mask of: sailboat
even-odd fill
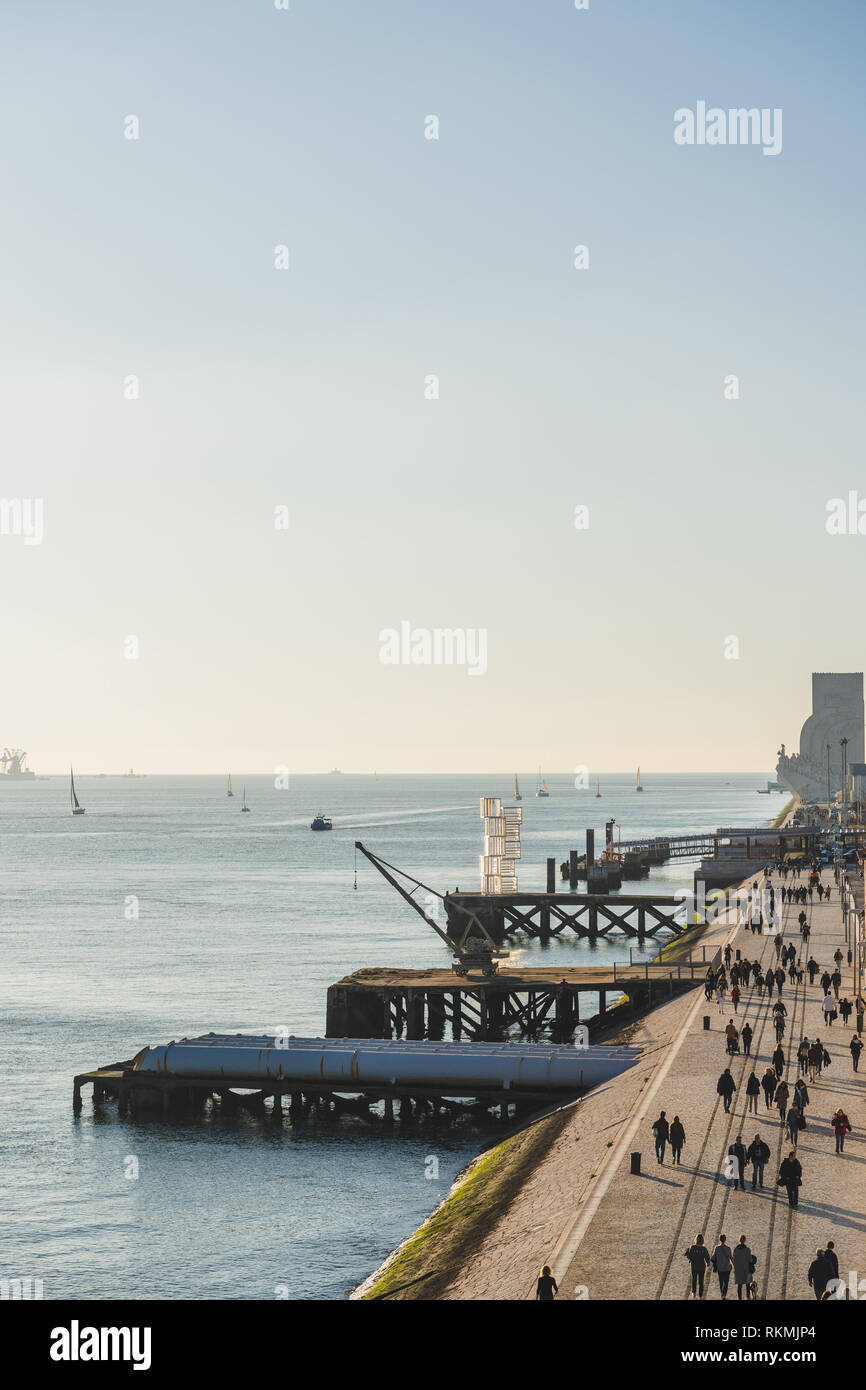
[[[250,809],[247,805],[245,799],[245,785],[242,791],[242,803],[241,812],[250,812]]]
[[[518,778],[517,774],[514,774],[513,783],[513,796],[515,801],[521,801],[522,797],[519,789]]]
[[[73,816],[85,814],[85,808],[80,805],[76,794],[72,767],[70,767],[70,793],[71,813]]]
[[[643,792],[643,788],[641,783],[640,770],[640,766],[637,770],[636,789],[635,787],[636,792]]]
[[[548,798],[550,795],[546,782],[542,777],[540,766],[539,768],[535,794],[537,798]]]
[[[601,779],[597,778],[597,784],[595,796],[599,799],[602,795],[600,791],[600,780]]]
[[[229,772],[228,776],[227,791],[227,797],[233,797],[233,793],[231,785],[231,775]]]

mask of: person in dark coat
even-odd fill
[[[777,1078],[781,1078],[785,1064],[785,1054],[780,1041],[772,1055],[772,1062]]]
[[[704,1281],[706,1272],[710,1264],[710,1255],[704,1243],[703,1234],[697,1234],[693,1245],[685,1253],[685,1258],[689,1261],[691,1268],[691,1290],[692,1296],[704,1297]]]
[[[831,1266],[833,1277],[838,1278],[839,1274],[839,1269],[838,1258],[835,1251],[835,1245],[833,1241],[828,1241],[827,1246],[824,1252],[824,1257]]]
[[[795,1085],[793,1099],[794,1103],[803,1111],[804,1115],[809,1102],[809,1095],[806,1083],[805,1077],[799,1076]]]
[[[793,1208],[798,1207],[798,1195],[799,1189],[802,1184],[802,1167],[796,1155],[796,1151],[792,1149],[787,1158],[781,1162],[778,1183],[785,1187],[788,1195],[789,1205]]]
[[[786,1120],[787,1132],[791,1143],[795,1145],[798,1143],[799,1135],[800,1131],[806,1127],[805,1118],[802,1111],[798,1106],[794,1104],[787,1110]]]
[[[747,1152],[747,1159],[752,1165],[752,1189],[758,1188],[763,1189],[764,1168],[771,1156],[770,1148],[761,1138],[757,1133]]]
[[[730,1166],[732,1170],[730,1174],[733,1186],[745,1190],[745,1166],[747,1159],[747,1151],[743,1144],[741,1135],[737,1135],[734,1143],[728,1148],[728,1156],[731,1161]]]
[[[787,1082],[781,1081],[777,1086],[774,1099],[780,1116],[780,1124],[784,1127],[786,1120],[787,1112],[790,1095],[790,1091]]]
[[[860,1055],[862,1051],[863,1045],[862,1041],[859,1036],[855,1034],[852,1038],[849,1047],[852,1057],[853,1068],[854,1072],[858,1072]]]
[[[655,1150],[658,1163],[663,1163],[664,1159],[665,1147],[669,1137],[669,1126],[663,1109],[654,1124],[652,1131],[655,1142]]]
[[[679,1165],[681,1161],[681,1151],[686,1139],[684,1128],[677,1114],[674,1119],[670,1127],[669,1137],[672,1153],[672,1160],[674,1164]]]
[[[827,1260],[824,1250],[818,1248],[815,1258],[809,1267],[808,1274],[809,1285],[813,1288],[816,1299],[820,1300],[823,1296],[829,1281],[833,1277],[832,1265]]]
[[[761,1084],[765,1095],[766,1107],[768,1110],[771,1108],[777,1084],[777,1078],[776,1073],[773,1067],[767,1067],[761,1080]]]
[[[814,984],[815,977],[819,968],[818,963],[811,956],[807,964],[807,968],[809,975],[809,984]]]
[[[751,1043],[753,1036],[753,1030],[747,1021],[744,1025],[741,1031],[740,1038],[743,1045],[744,1056],[750,1056]]]
[[[758,1113],[758,1097],[760,1093],[761,1085],[754,1070],[753,1070],[747,1079],[746,1092],[748,1098],[747,1113]]]
[[[742,1300],[744,1288],[745,1290],[752,1278],[753,1264],[751,1248],[746,1244],[746,1235],[742,1234],[732,1252],[734,1278],[736,1283],[738,1300]]]
[[[712,1254],[712,1266],[718,1277],[721,1296],[723,1300],[727,1298],[728,1287],[733,1264],[732,1252],[726,1241],[726,1235],[720,1234],[718,1238],[718,1242]]]
[[[737,1088],[729,1068],[726,1068],[720,1077],[717,1083],[717,1093],[723,1097],[724,1109],[724,1113],[729,1113],[732,1097]]]
[[[550,1266],[545,1264],[537,1281],[536,1297],[536,1301],[554,1301],[558,1286],[555,1279],[552,1275]]]

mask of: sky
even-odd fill
[[[147,5],[6,1],[1,19],[3,152],[0,546],[4,662],[0,743],[27,748],[35,770],[181,772],[355,771],[648,770],[769,771],[781,741],[794,746],[809,710],[811,671],[858,670],[866,664],[858,623],[866,536],[827,534],[827,504],[866,488],[863,462],[864,6],[858,1],[593,0],[580,12],[571,0],[295,1],[284,11],[269,0],[155,0]],[[674,112],[697,105],[781,109],[783,146],[675,144]],[[383,663],[384,634],[407,623],[415,634],[457,630],[485,643],[483,664]],[[26,544],[7,501],[42,505],[41,543]]]

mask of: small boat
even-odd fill
[[[517,774],[514,774],[513,783],[513,796],[515,801],[521,801],[522,797],[519,788],[518,778]]]
[[[331,775],[341,775],[341,769],[335,767],[331,769]]]
[[[72,768],[70,766],[70,791],[71,813],[74,816],[85,814],[85,808],[79,803],[75,789],[74,778]]]
[[[550,796],[550,793],[547,787],[546,781],[543,778],[539,767],[535,795],[538,798],[546,798]]]
[[[640,770],[638,766],[637,771],[636,787],[635,789],[637,793],[643,792],[643,788],[641,783]]]
[[[602,795],[600,791],[600,779],[597,778],[597,784],[595,796],[599,799]]]
[[[242,791],[242,803],[241,812],[250,812],[250,809],[247,805],[245,799],[245,785]]]
[[[231,774],[228,774],[227,791],[227,797],[233,797],[233,793],[231,783]]]
[[[329,831],[333,829],[331,818],[325,816],[319,811],[311,823],[310,829],[314,831]]]

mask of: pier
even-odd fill
[[[462,978],[447,970],[361,969],[328,989],[326,1034],[330,1037],[363,1035],[382,1038],[495,1040],[509,1033],[529,1039],[545,1039],[560,1044],[574,1037],[577,1028],[584,1025],[592,1036],[611,1022],[609,1005],[625,997],[626,1003],[617,1005],[616,1017],[624,1020],[703,981],[711,957],[702,952],[696,959],[674,964],[650,963],[620,966],[501,969],[491,978]],[[581,1001],[591,999],[594,1007],[581,1009]]]

